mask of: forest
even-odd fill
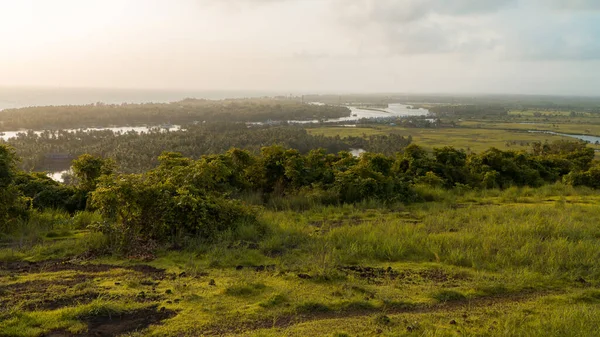
[[[24,133],[15,138],[9,139],[6,143],[16,149],[20,159],[20,165],[23,169],[41,171],[50,169],[46,156],[53,153],[66,154],[73,158],[86,153],[112,159],[118,164],[120,171],[131,173],[140,173],[158,165],[158,156],[166,149],[194,158],[199,158],[204,155],[223,153],[233,147],[245,149],[257,154],[263,146],[275,144],[294,149],[305,154],[311,150],[321,148],[333,153],[355,149],[363,149],[368,151],[384,153],[389,155],[399,151],[411,142],[410,138],[399,135],[372,135],[364,137],[332,137],[309,134],[306,129],[296,126],[254,126],[250,128],[243,123],[204,123],[206,124],[188,126],[184,130],[167,132],[157,129],[141,134],[133,132],[122,134],[110,130],[98,131],[46,131],[39,134],[32,132]],[[71,163],[67,162],[60,170],[68,169]]]
[[[503,151],[493,148],[478,154],[469,154],[451,147],[435,148],[432,153],[413,143],[392,155],[366,152],[357,157],[346,151],[330,153],[324,149],[314,149],[303,155],[299,150],[276,145],[262,147],[257,154],[238,148],[232,148],[223,153],[202,156],[195,160],[176,152],[164,152],[157,158],[158,166],[137,174],[118,173],[115,161],[88,154],[81,155],[72,164],[74,178],[68,186],[54,181],[41,173],[27,173],[17,168],[19,158],[13,148],[2,144],[3,207],[6,215],[15,214],[12,218],[6,219],[0,228],[8,231],[25,209],[58,209],[72,213],[90,208],[99,210],[116,222],[130,221],[139,215],[137,231],[149,231],[146,238],[155,240],[166,239],[174,229],[153,233],[147,224],[166,227],[193,223],[204,224],[204,219],[195,219],[192,209],[218,216],[222,213],[233,214],[233,211],[207,211],[202,205],[252,195],[267,204],[276,200],[297,198],[300,206],[302,202],[337,205],[360,202],[366,200],[377,200],[383,203],[426,201],[429,196],[420,194],[414,186],[423,185],[442,188],[487,189],[517,187],[534,187],[561,182],[574,186],[600,187],[600,165],[593,162],[594,151],[581,142],[558,141],[551,144],[534,143],[530,152],[518,151]],[[159,220],[161,216],[177,214],[192,218]],[[183,230],[183,234],[198,234],[193,230]],[[215,223],[225,224],[229,221],[214,220]],[[124,205],[132,204],[129,214]],[[186,206],[183,200],[192,204]]]
[[[166,124],[183,125],[206,122],[263,122],[269,120],[279,121],[296,120],[316,120],[337,118],[350,116],[349,108],[330,105],[317,105],[303,104],[297,100],[285,99],[236,99],[215,101],[189,98],[178,102],[166,103],[124,104],[105,104],[100,102],[86,105],[50,106],[0,110],[0,131],[33,130],[50,130],[104,127],[116,125],[123,126],[158,126]]]

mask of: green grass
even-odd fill
[[[313,134],[344,137],[395,133],[406,137],[411,136],[414,143],[418,144],[427,148],[450,146],[468,151],[479,152],[495,147],[503,150],[510,149],[529,149],[533,142],[550,142],[560,139],[572,140],[572,138],[538,133],[528,133],[524,131],[535,129],[526,125],[514,124],[520,126],[513,129],[522,129],[523,131],[503,130],[502,125],[494,123],[492,127],[488,127],[489,124],[477,122],[464,122],[465,128],[408,128],[384,126],[348,128],[340,127],[327,127],[311,128],[307,130]],[[474,126],[467,123],[475,123]],[[504,128],[510,128],[508,124]]]
[[[340,206],[312,206],[299,213],[292,205],[275,210],[263,209],[260,215],[261,231],[250,228],[226,235],[212,243],[198,243],[180,251],[159,251],[153,262],[127,261],[115,256],[99,256],[84,263],[111,265],[100,268],[84,267],[45,268],[16,273],[7,268],[0,273],[0,335],[39,336],[54,331],[85,332],[90,318],[122,315],[151,307],[176,313],[127,334],[134,336],[194,336],[198,335],[289,336],[398,336],[409,335],[434,336],[474,335],[491,336],[533,336],[541,334],[575,336],[592,335],[599,327],[596,319],[600,313],[600,265],[600,196],[593,190],[557,184],[534,189],[429,191],[432,202],[409,205],[378,205],[372,202]],[[26,245],[0,249],[0,261],[39,260],[80,256],[90,247],[102,247],[102,238],[91,232],[78,230],[79,226],[66,225],[52,229],[42,228],[38,235],[42,240]],[[130,268],[141,263],[165,269],[164,273],[154,274]]]

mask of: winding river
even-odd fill
[[[581,140],[586,142],[595,144],[596,143],[600,143],[600,137],[596,136],[583,135],[573,134],[560,133],[551,131],[531,130],[527,132],[534,133],[541,133],[555,135],[573,138]]]

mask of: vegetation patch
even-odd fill
[[[225,289],[225,294],[232,296],[244,297],[257,295],[265,291],[266,287],[263,283],[251,283],[247,284],[236,285],[229,287]]]

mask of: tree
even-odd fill
[[[19,191],[14,184],[14,179],[17,173],[17,165],[18,159],[13,149],[3,144],[0,144],[0,233],[4,232],[5,233],[11,230],[11,226],[15,219],[25,214],[26,208],[26,204]]]
[[[91,154],[83,154],[73,161],[72,168],[75,175],[79,179],[81,189],[87,191],[95,190],[98,179],[103,175],[111,175],[114,171],[115,165],[113,161],[90,155]]]
[[[15,151],[11,148],[6,145],[0,144],[0,190],[6,188],[12,183],[17,170],[17,164],[18,160]]]

